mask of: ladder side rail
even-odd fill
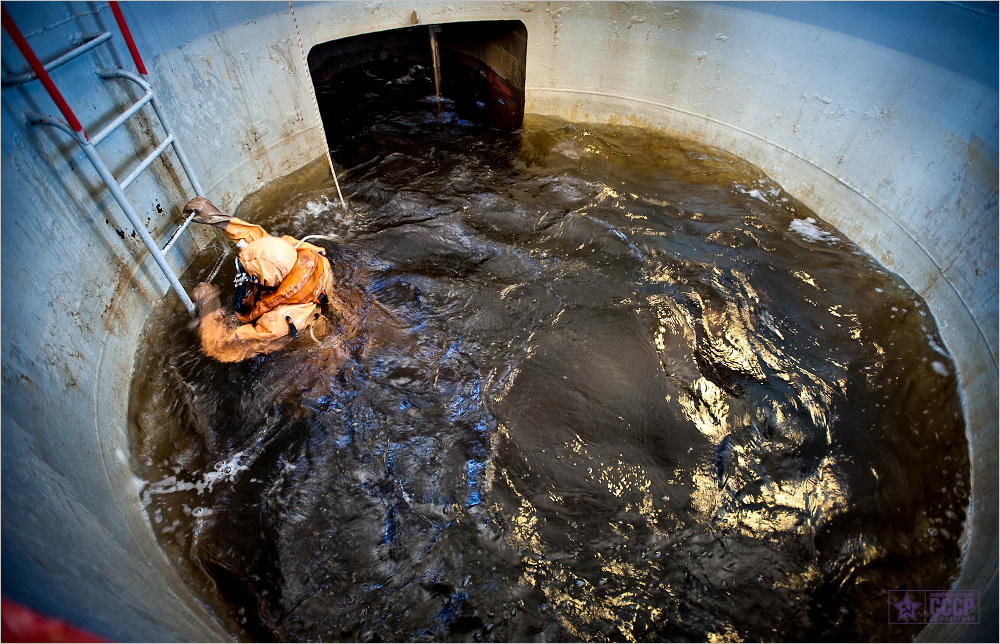
[[[173,131],[158,99],[154,96],[151,103],[163,129],[173,141],[173,150],[178,159],[187,178],[197,196],[204,196],[205,194],[200,183],[182,146]],[[191,213],[175,231],[164,247],[163,252],[168,252],[186,229],[197,213]],[[217,239],[222,239],[222,235],[217,228],[212,227]],[[228,256],[229,250],[227,245],[223,243],[224,252],[223,257]],[[209,279],[211,281],[218,269],[216,268]]]
[[[112,38],[112,32],[105,31],[94,36],[92,35],[84,36],[84,42],[68,52],[43,65],[45,71],[50,72],[80,56]],[[0,83],[5,87],[25,84],[40,78],[35,72],[31,71],[23,74],[4,77]]]
[[[165,115],[159,100],[154,96],[151,102],[152,106],[158,117],[162,127],[167,134],[174,137],[173,149],[178,158],[185,173],[197,196],[204,196],[205,194],[197,177],[193,171],[191,164],[179,141],[176,137]]]
[[[24,115],[29,125],[43,124],[55,127],[65,132],[82,146],[87,142],[81,133],[75,131],[65,122],[46,114],[34,111],[25,111]]]

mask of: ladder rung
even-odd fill
[[[173,143],[174,139],[172,133],[138,165],[125,179],[120,182],[120,187],[123,191],[159,156],[164,152],[169,145]]]
[[[44,70],[48,72],[61,66],[103,43],[110,39],[112,34],[106,31],[89,37],[92,39],[87,40],[78,46],[66,53],[54,59],[43,66]],[[0,82],[4,86],[9,86],[22,84],[30,82],[38,78],[34,72],[27,73],[13,76],[4,77]]]
[[[162,252],[165,256],[176,242],[184,231],[192,221],[197,212],[192,212],[181,224],[174,232],[163,248]]]
[[[92,145],[97,145],[113,131],[123,124],[129,118],[145,105],[151,101],[153,97],[152,91],[147,91],[143,97],[137,101],[124,112],[117,117],[103,129],[91,138]]]
[[[218,259],[207,277],[204,281],[210,283],[212,282],[218,273],[224,261],[229,253],[227,248],[224,248],[223,252]]]

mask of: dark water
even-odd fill
[[[381,106],[331,136],[352,216],[345,216],[320,162],[245,201],[238,214],[278,234],[325,233],[342,282],[397,318],[390,333],[372,327],[350,338],[302,338],[280,353],[231,365],[202,357],[185,312],[177,306],[151,321],[137,361],[130,413],[135,468],[155,533],[190,585],[239,637],[272,640],[410,641],[415,640],[910,640],[919,627],[887,624],[887,589],[947,587],[959,568],[960,541],[968,500],[969,463],[954,368],[922,299],[754,168],[724,153],[637,130],[590,127],[531,117],[520,132],[505,134],[474,125],[476,106],[426,100],[427,71],[418,69],[392,86],[374,78],[369,99]],[[195,282],[216,259],[210,251],[191,271]],[[231,266],[215,281],[231,294]]]

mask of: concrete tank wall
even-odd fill
[[[325,153],[302,54],[318,43],[361,33],[410,26],[414,10],[422,23],[520,19],[528,29],[527,111],[582,121],[643,124],[720,146],[750,160],[911,284],[928,301],[960,372],[974,462],[974,505],[967,559],[958,587],[985,590],[983,630],[924,633],[934,639],[996,634],[997,540],[997,21],[995,4],[869,5],[554,3],[294,3],[298,33],[287,3],[124,3],[122,5],[154,83],[210,198],[228,212],[260,186]],[[217,640],[226,636],[184,586],[153,539],[127,463],[126,413],[133,358],[141,329],[168,286],[75,145],[58,130],[25,126],[24,110],[56,111],[38,83],[2,92],[2,594],[115,639],[130,640]],[[117,39],[53,74],[89,130],[132,99],[131,91],[93,78],[94,64],[132,66],[107,6],[96,3],[10,3],[4,5],[43,59],[67,50],[69,34],[108,28]],[[128,188],[138,210],[161,237],[174,223],[191,191],[172,160]],[[112,167],[129,167],[144,147],[150,121],[139,121],[101,145]],[[178,270],[212,238],[197,230],[170,258]],[[3,74],[22,71],[23,61],[6,35],[2,38]]]

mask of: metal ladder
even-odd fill
[[[196,214],[192,213],[184,218],[161,249],[141,220],[124,191],[157,158],[171,146],[180,163],[184,172],[196,195],[205,195],[180,144],[169,125],[162,108],[148,80],[147,73],[116,1],[109,3],[140,75],[121,69],[95,68],[95,74],[102,79],[124,79],[138,85],[145,94],[92,137],[88,135],[50,78],[47,72],[65,64],[111,39],[110,31],[78,38],[79,45],[43,66],[3,6],[2,12],[3,26],[31,67],[33,72],[3,78],[0,82],[5,86],[22,84],[37,80],[41,81],[66,120],[35,112],[25,112],[28,123],[53,126],[69,134],[82,149],[106,185],[188,311],[191,315],[196,315],[196,307],[166,259],[166,255],[173,247]],[[151,106],[166,136],[125,178],[119,181],[108,168],[96,148],[110,134],[147,105]],[[223,253],[213,269],[209,281],[214,277],[227,253]]]

